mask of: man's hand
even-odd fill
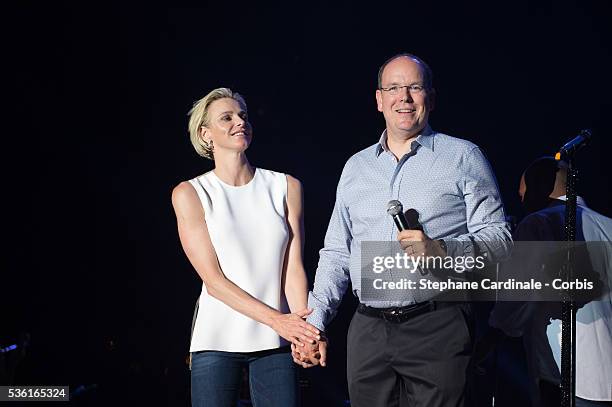
[[[320,340],[313,344],[308,344],[303,347],[298,347],[293,344],[291,346],[293,360],[295,363],[300,365],[304,368],[309,368],[318,365],[322,367],[326,367],[326,358],[328,342],[325,336],[322,336]]]
[[[438,241],[430,239],[422,230],[405,230],[400,232],[399,231],[397,238],[406,254],[413,257],[445,257],[447,254]]]

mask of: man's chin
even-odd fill
[[[425,125],[422,123],[403,123],[399,126],[397,126],[398,130],[403,133],[407,133],[411,135],[417,135],[424,129]]]

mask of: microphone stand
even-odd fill
[[[569,288],[562,291],[562,321],[561,344],[561,407],[575,407],[576,363],[576,305],[573,290]],[[574,281],[574,256],[573,243],[576,239],[576,205],[577,197],[576,192],[577,170],[574,164],[574,158],[571,154],[566,159],[568,166],[567,177],[565,213],[565,225],[564,229],[567,248],[566,257],[566,263],[563,269],[561,277],[567,281]]]

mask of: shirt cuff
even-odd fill
[[[459,274],[454,277],[460,277],[463,273],[472,271],[475,269],[476,259],[476,249],[474,243],[471,239],[466,240],[462,240],[454,238],[449,238],[445,239],[440,239],[445,242],[446,248],[446,256],[450,257],[454,259],[463,258],[463,260],[459,265],[458,260],[454,271]],[[465,261],[470,258],[474,259],[471,261]]]
[[[319,301],[313,296],[312,292],[309,292],[308,299],[308,307],[314,310],[307,318],[306,321],[320,330],[325,331],[326,316],[326,312],[322,309]]]

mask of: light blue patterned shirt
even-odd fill
[[[385,213],[389,200],[400,200],[405,210],[412,207],[418,211],[425,234],[433,239],[444,239],[453,248],[449,254],[453,256],[483,253],[492,261],[500,260],[508,254],[512,246],[511,236],[497,185],[489,163],[480,149],[473,143],[433,131],[428,125],[413,142],[411,151],[398,161],[387,148],[385,131],[377,143],[353,155],[346,163],[338,184],[335,204],[326,235],[308,305],[315,310],[306,320],[323,330],[333,318],[350,281],[355,295],[361,299],[361,241],[395,241],[398,233],[391,216]],[[408,293],[404,302],[366,301],[366,305],[380,308],[408,305],[418,301]]]

